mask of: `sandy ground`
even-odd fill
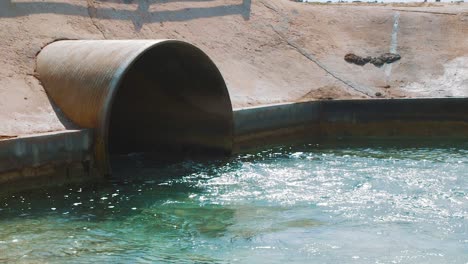
[[[452,4],[443,3],[397,4],[337,4],[332,5],[299,3],[286,0],[189,0],[183,1],[161,0],[0,0],[0,139],[33,133],[60,130],[70,126],[57,109],[53,109],[47,96],[34,74],[36,54],[49,42],[59,39],[146,39],[173,38],[191,42],[203,49],[218,65],[227,83],[234,107],[284,102],[322,99],[468,96],[468,3]],[[398,62],[378,68],[372,65],[359,66],[347,63],[342,58],[349,52],[364,56],[376,56],[390,51],[399,53],[403,58]]]

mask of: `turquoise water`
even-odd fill
[[[118,163],[121,176],[104,182],[45,189],[21,193],[0,199],[0,262],[43,263],[261,263],[468,263],[468,146],[396,147],[332,147],[310,145],[306,146],[277,148],[253,154],[248,154],[225,160],[209,161],[186,161],[169,164],[157,163],[145,155],[133,154]]]

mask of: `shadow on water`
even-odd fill
[[[150,230],[140,230],[139,232],[178,234],[182,236],[194,236],[217,237],[223,236],[229,226],[233,224],[234,209],[214,204],[200,202],[190,197],[201,194],[206,190],[190,181],[185,181],[183,177],[194,177],[201,172],[205,177],[215,177],[219,170],[228,160],[210,160],[202,159],[181,161],[172,157],[162,158],[156,154],[144,154],[140,153],[114,157],[113,163],[116,167],[116,175],[106,180],[89,183],[45,188],[32,191],[22,192],[9,196],[0,198],[0,222],[23,221],[27,220],[38,221],[45,219],[60,219],[59,221],[73,222],[102,223],[107,222],[122,223],[129,226],[123,228],[137,229],[141,228]]]
[[[240,15],[246,20],[250,20],[251,8],[251,0],[239,0],[238,4],[207,7],[191,7],[187,4],[186,8],[175,10],[149,11],[153,5],[175,2],[212,2],[215,0],[114,0],[97,0],[93,1],[87,0],[87,6],[78,5],[64,1],[62,2],[52,2],[32,0],[27,2],[19,2],[9,0],[0,2],[0,17],[14,17],[25,16],[33,14],[58,14],[74,16],[88,16],[92,18],[108,20],[131,20],[138,32],[144,24],[151,23],[155,23],[181,21],[185,21],[202,18],[217,17],[235,15]],[[134,6],[137,8],[131,10],[124,8],[102,8],[94,4],[101,2],[119,3]]]
[[[67,236],[73,235],[73,241],[79,241],[80,256],[105,252],[120,259],[128,256],[129,262],[133,262],[138,254],[171,260],[194,258],[196,263],[217,263],[218,261],[211,251],[203,251],[204,246],[228,248],[234,245],[244,245],[260,235],[283,231],[293,228],[313,228],[319,224],[311,219],[289,219],[287,211],[292,209],[279,206],[245,205],[223,205],[204,198],[209,195],[210,188],[203,185],[208,179],[218,177],[224,173],[238,170],[243,159],[251,159],[247,156],[214,160],[206,158],[180,160],[170,156],[163,158],[158,154],[134,153],[113,158],[117,175],[105,181],[78,185],[72,185],[18,193],[12,196],[0,198],[0,241],[13,240],[16,236],[27,237],[32,234],[25,246],[29,250],[33,248],[42,254],[45,250],[38,242],[42,239],[47,239],[49,247],[53,248],[50,254],[55,256],[62,251],[68,253],[70,249],[60,246],[68,243]],[[35,257],[36,253],[29,253],[30,258]],[[14,245],[22,255],[22,249]],[[271,219],[279,219],[272,223]]]
[[[276,187],[256,188],[255,184],[264,184],[268,181],[252,181],[248,174],[262,168],[266,172],[257,179],[283,175],[283,169],[294,168],[299,164],[306,165],[305,170],[312,170],[318,166],[322,171],[336,165],[335,161],[347,162],[347,156],[352,156],[350,160],[377,160],[380,165],[382,160],[401,159],[405,161],[423,159],[436,166],[445,159],[455,162],[466,156],[468,149],[466,141],[437,142],[433,141],[366,141],[359,142],[333,141],[325,143],[278,147],[222,159],[205,159],[195,158],[180,160],[176,157],[137,153],[115,157],[113,161],[118,174],[106,181],[34,190],[0,198],[0,241],[12,242],[0,244],[0,249],[7,253],[5,260],[10,260],[27,251],[31,259],[39,257],[46,259],[63,254],[77,254],[82,258],[95,258],[100,253],[108,263],[113,257],[118,262],[127,257],[128,262],[133,262],[141,256],[157,258],[149,261],[186,259],[193,258],[202,263],[216,262],[224,257],[215,254],[220,251],[239,250],[260,245],[265,238],[284,239],[295,245],[302,245],[302,239],[294,239],[298,232],[310,234],[327,225],[329,212],[313,204],[323,199],[330,200],[324,196],[312,202],[283,205],[278,202],[270,202],[261,192],[281,192],[285,182],[277,181]],[[317,181],[306,181],[297,191],[318,183],[318,189],[308,189],[320,192],[321,182],[318,176]],[[352,213],[358,204],[348,205],[337,197],[338,206],[347,206]],[[345,193],[361,192],[351,183]],[[238,193],[258,191],[260,196],[244,196]],[[228,200],[218,200],[224,190],[230,195]],[[339,183],[347,184],[348,179],[341,174]],[[267,173],[270,168],[276,168],[277,172],[272,174]],[[304,180],[314,178],[311,174],[299,179]],[[290,194],[296,186],[284,193]],[[333,185],[329,191],[335,192]],[[248,184],[254,188],[245,188]]]
[[[164,157],[158,154],[150,153],[135,153],[114,157],[112,166],[115,172],[113,177],[104,181],[84,184],[57,187],[19,193],[12,196],[0,198],[0,220],[18,217],[40,217],[58,213],[66,215],[71,219],[92,221],[111,220],[144,214],[149,210],[150,214],[155,210],[164,210],[168,215],[180,213],[196,222],[210,221],[202,217],[218,216],[228,223],[234,212],[228,208],[200,200],[194,201],[193,196],[202,197],[207,190],[203,183],[224,174],[239,170],[243,163],[275,163],[282,159],[298,158],[303,153],[332,154],[338,157],[350,154],[356,156],[368,157],[380,159],[423,159],[437,162],[445,158],[439,154],[448,151],[465,155],[468,148],[466,141],[445,141],[441,142],[423,141],[369,141],[335,142],[278,147],[255,152],[247,153],[232,158],[214,159],[209,157],[180,160],[175,157],[168,156]],[[429,154],[422,156],[417,156],[420,149],[427,149]],[[205,210],[204,214],[196,213],[200,210]]]
[[[279,147],[240,155],[235,157],[220,159],[202,158],[181,160],[176,157],[167,156],[163,158],[160,154],[148,153],[135,153],[113,157],[114,176],[103,181],[74,185],[46,188],[18,193],[14,195],[0,198],[0,222],[15,219],[34,219],[60,215],[68,221],[85,221],[89,222],[118,221],[129,218],[132,223],[154,221],[153,226],[160,230],[169,230],[175,226],[186,226],[185,231],[196,230],[201,234],[213,237],[220,236],[234,223],[235,207],[225,206],[200,199],[211,190],[205,188],[204,183],[223,174],[238,171],[246,163],[275,163],[282,159],[300,158],[301,153],[318,153],[314,157],[320,158],[320,154],[331,154],[337,156],[350,155],[383,159],[422,159],[436,161],[445,158],[440,154],[448,151],[465,155],[468,148],[466,141],[435,142],[427,141],[374,141],[335,142],[320,144],[311,144]],[[428,149],[431,155],[419,156],[418,149]]]

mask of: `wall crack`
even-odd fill
[[[95,19],[97,16],[97,10],[95,6],[94,5],[94,1],[92,0],[87,0],[87,7],[88,15],[90,18],[92,23],[99,32],[100,32],[104,39],[107,39],[107,37],[106,37],[103,29],[101,29],[101,28],[95,20]]]
[[[328,74],[337,80],[354,90],[358,92],[367,96],[372,96],[372,94],[370,90],[369,89],[365,89],[365,90],[346,80],[338,76],[334,73],[326,66],[320,62],[317,58],[292,41],[290,40],[272,26],[273,31],[291,47],[294,49],[303,56],[314,63]]]

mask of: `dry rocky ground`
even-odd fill
[[[234,107],[322,99],[427,97],[468,96],[468,3],[448,4],[309,4],[283,0],[109,0],[0,0],[0,138],[65,129],[63,118],[58,110],[54,110],[44,90],[35,76],[35,56],[46,44],[59,39],[152,39],[169,38],[185,40],[202,48],[218,65],[227,83]],[[400,54],[402,59],[378,68],[368,63],[363,66],[347,63],[343,58],[348,53],[374,57],[389,52]]]

